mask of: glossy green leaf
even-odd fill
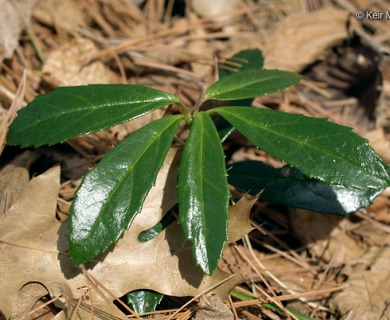
[[[195,259],[205,273],[210,274],[214,271],[221,256],[225,241],[227,240],[228,204],[230,194],[227,185],[224,155],[215,126],[209,115],[203,112],[198,112],[195,117],[191,126],[189,135],[183,153],[179,173],[178,185],[179,201],[179,221],[187,239],[192,240]]]
[[[219,79],[223,78],[230,75],[234,73],[241,72],[249,70],[260,70],[263,68],[264,58],[261,51],[257,49],[247,49],[239,52],[227,60],[234,64],[225,65],[230,69],[219,68]],[[231,133],[234,129],[227,121],[220,117],[215,123],[220,139],[223,142]],[[253,103],[253,98],[248,99],[238,100],[229,101],[229,105],[249,106]]]
[[[223,78],[229,75],[234,73],[239,72],[250,70],[259,70],[263,68],[264,61],[264,57],[261,51],[257,49],[245,49],[233,55],[231,58],[227,59],[227,63],[226,63],[219,67],[218,74],[219,72],[219,79]]]
[[[264,189],[259,199],[268,201],[274,204],[297,208],[302,208],[322,213],[330,213],[344,216],[359,209],[369,206],[377,195],[383,191],[382,189],[370,189],[348,188],[338,185],[329,185],[317,180],[309,178],[296,169],[287,166],[277,169],[267,165],[259,161],[244,161],[233,164],[229,171],[228,182],[242,192],[248,192],[255,196],[260,190]]]
[[[12,145],[31,146],[52,145],[82,134],[89,134],[133,119],[161,107],[178,102],[178,97],[155,89],[134,85],[112,84],[94,85],[70,87],[58,87],[54,91],[39,96],[24,108],[19,111],[16,119],[11,125],[7,137],[7,143]]]
[[[380,158],[369,145],[367,140],[356,135],[351,128],[343,126],[330,122],[325,119],[312,118],[301,115],[285,113],[274,110],[239,107],[221,107],[210,111],[219,113],[256,146],[296,168],[309,177],[317,179],[329,184],[334,184],[363,189],[383,189],[390,185],[390,179]]]
[[[142,209],[143,201],[154,183],[158,172],[171,145],[174,136],[182,119],[181,114],[160,119],[149,124],[135,132],[107,153],[99,163],[84,178],[76,194],[70,211],[69,232],[70,253],[74,264],[79,265],[107,249],[110,244],[114,243],[129,226],[136,215]]]
[[[296,74],[284,71],[276,70],[268,70],[263,69],[259,70],[249,70],[232,74],[219,80],[209,87],[206,92],[205,99],[210,99],[233,100],[252,98],[265,95],[279,91],[298,82],[302,77]]]
[[[154,238],[172,223],[176,220],[176,217],[171,213],[173,212],[168,212],[162,219],[161,221],[151,228],[147,230],[142,231],[139,235],[138,237],[138,241],[143,242],[145,242],[150,240]]]
[[[131,304],[134,310],[137,314],[141,314],[146,312],[150,312],[154,311],[157,306],[161,301],[164,296],[165,295],[149,290],[138,290],[131,292],[126,295],[127,304]]]

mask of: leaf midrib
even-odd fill
[[[202,222],[201,231],[203,240],[204,242],[206,232],[205,223],[205,219],[204,198],[204,192],[203,194],[204,186],[204,181],[202,171],[204,159],[204,149],[203,151],[204,143],[204,126],[202,117],[205,116],[200,114],[197,116],[199,117],[200,129],[200,156],[199,169],[199,173],[201,189],[200,191],[202,200],[200,204],[201,204],[201,218]]]

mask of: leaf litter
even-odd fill
[[[59,166],[53,167],[43,174],[31,180],[13,206],[5,213],[0,222],[1,274],[0,308],[7,317],[17,318],[29,311],[19,307],[21,291],[30,283],[36,283],[47,289],[52,298],[56,297],[55,306],[63,308],[67,317],[75,311],[82,319],[94,310],[98,319],[105,319],[98,314],[110,314],[119,318],[124,317],[110,302],[116,297],[120,297],[128,292],[139,289],[148,289],[175,296],[194,296],[206,290],[211,292],[223,301],[234,286],[245,279],[239,275],[230,275],[219,270],[215,271],[211,277],[207,276],[196,266],[192,257],[191,246],[186,242],[178,224],[173,224],[153,239],[142,243],[138,241],[139,233],[154,226],[176,201],[175,185],[178,165],[176,154],[176,150],[172,150],[168,155],[155,184],[146,198],[142,212],[135,219],[131,228],[109,252],[100,259],[90,261],[82,272],[72,265],[66,241],[66,226],[55,219],[55,211],[59,189]],[[233,216],[229,228],[231,241],[241,238],[250,228],[241,228],[242,225],[249,225],[248,212],[254,201],[244,198],[230,211]],[[79,307],[73,307],[77,299],[83,299]]]
[[[0,121],[4,122],[16,111],[9,106],[18,97],[20,105],[60,84],[86,84],[90,82],[119,82],[146,85],[173,93],[179,90],[185,101],[195,101],[203,84],[215,80],[215,56],[222,61],[240,50],[256,47],[265,51],[265,63],[284,70],[286,62],[294,70],[307,72],[307,79],[300,86],[282,93],[256,99],[253,105],[313,116],[329,118],[338,123],[354,127],[356,131],[366,137],[384,159],[389,160],[388,150],[390,118],[389,109],[389,60],[381,59],[377,66],[383,78],[380,95],[374,92],[375,110],[373,119],[368,118],[357,97],[330,87],[335,78],[311,78],[310,68],[312,64],[318,65],[315,74],[329,67],[332,75],[343,66],[344,52],[349,53],[347,24],[348,12],[353,15],[357,9],[386,10],[386,2],[352,1],[306,1],[286,3],[259,4],[255,1],[232,2],[221,9],[216,7],[204,14],[196,10],[197,4],[188,9],[179,1],[160,2],[149,0],[140,2],[113,0],[114,1],[71,2],[66,13],[57,1],[41,1],[19,43],[12,56],[8,53],[0,68]],[[224,304],[231,310],[230,315],[210,293],[193,292],[189,295],[201,297],[200,310],[210,310],[204,317],[211,319],[213,313],[229,319],[233,313],[236,319],[279,318],[296,318],[289,310],[294,310],[317,319],[360,318],[364,317],[386,319],[389,279],[388,252],[389,193],[387,189],[370,207],[344,219],[277,208],[268,203],[256,203],[250,218],[256,229],[240,244],[227,246],[220,269],[244,274],[249,281],[236,287]],[[14,152],[6,148],[1,158],[3,193],[1,200],[11,225],[11,203],[25,197],[28,214],[37,205],[42,205],[50,220],[44,229],[37,219],[32,219],[36,232],[24,231],[26,214],[12,222],[12,227],[4,227],[2,217],[0,237],[15,235],[27,248],[12,249],[11,253],[27,250],[30,254],[18,258],[28,259],[16,269],[23,275],[31,275],[31,270],[36,270],[36,278],[25,282],[11,276],[7,280],[17,287],[1,297],[2,304],[7,295],[23,303],[18,309],[36,309],[38,299],[41,303],[62,295],[55,303],[63,308],[66,300],[80,302],[79,312],[101,316],[92,305],[113,315],[117,311],[105,305],[106,301],[97,292],[109,287],[117,298],[129,290],[106,281],[98,284],[88,265],[84,274],[65,263],[81,284],[76,291],[60,273],[55,258],[61,243],[56,243],[61,224],[55,219],[55,209],[62,220],[66,220],[69,206],[81,174],[99,160],[104,153],[134,130],[151,120],[142,117],[133,122],[89,136],[75,138],[64,146],[38,150],[56,162],[61,162],[63,180],[59,186],[58,167],[28,182],[28,165],[34,162],[35,154],[24,154],[27,162],[16,162],[4,167]],[[351,26],[366,43],[381,53],[388,51],[388,21],[357,21],[351,18]],[[232,136],[225,147],[234,151],[232,160],[254,159],[277,166],[282,165],[270,156],[249,146],[239,136]],[[32,259],[30,246],[50,237],[54,251],[44,257],[47,265]],[[185,319],[191,318],[197,311],[193,302],[182,309],[168,300],[161,305],[181,311],[175,316]],[[27,77],[22,98],[16,90],[22,82],[24,71]],[[159,310],[156,317],[168,319],[173,311]],[[20,30],[9,25],[0,27],[12,30],[15,44]],[[31,184],[40,182],[48,186],[32,192]],[[93,302],[74,298],[83,296],[80,292],[92,295]],[[236,241],[253,227],[247,225],[237,236]],[[285,313],[265,307],[269,301]],[[335,65],[320,64],[331,59],[337,60]],[[51,285],[43,286],[39,282],[46,277]],[[105,257],[114,259],[116,247]],[[59,312],[55,318],[66,318],[65,312]],[[28,21],[29,13],[18,12]],[[170,287],[176,282],[166,281],[165,286]],[[38,272],[40,265],[47,275]],[[242,195],[232,190],[237,199]],[[42,164],[48,169],[52,162]],[[162,112],[152,116],[159,119]],[[60,247],[66,251],[66,242]],[[107,294],[109,302],[115,299]],[[360,53],[352,50],[356,58]],[[174,295],[172,287],[167,293]],[[39,238],[39,228],[44,231]],[[343,79],[351,79],[343,73]],[[47,311],[53,315],[59,311]],[[52,282],[56,278],[61,284]]]

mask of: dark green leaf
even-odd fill
[[[157,306],[161,301],[164,296],[165,295],[149,290],[138,290],[131,292],[126,295],[127,303],[132,305],[133,309],[137,314],[141,314],[146,312],[150,312],[154,311]]]
[[[59,87],[51,92],[37,97],[26,107],[19,111],[16,120],[11,124],[7,138],[7,143],[12,145],[33,146],[49,145],[61,142],[78,135],[92,133],[133,119],[161,107],[178,102],[178,97],[158,90],[141,86],[116,84],[94,85],[70,87]]]
[[[210,99],[233,100],[252,98],[265,95],[279,91],[298,82],[302,77],[296,74],[284,71],[276,70],[249,70],[232,74],[221,79],[209,87],[206,92],[205,99]]]
[[[224,159],[224,155],[216,129],[209,115],[200,111],[195,117],[191,126],[190,133],[184,149],[179,172],[178,188],[179,196],[179,220],[187,239],[193,241],[194,257],[205,273],[210,274],[214,271],[221,256],[224,244],[227,239],[228,207],[229,196]]]
[[[224,68],[219,68],[219,79],[223,78],[234,73],[239,72],[250,70],[261,70],[263,67],[264,57],[261,51],[257,49],[247,49],[239,52],[227,60],[234,64],[226,64]],[[227,121],[220,117],[215,123],[221,142],[223,142],[231,133],[234,129]],[[251,106],[253,101],[253,98],[249,99],[229,101],[228,105]]]
[[[228,137],[234,130],[234,127],[232,126],[222,118],[219,118],[215,123],[215,125],[217,129],[218,135],[220,139],[221,143],[225,141]]]
[[[177,219],[176,218],[171,212],[168,212],[162,219],[161,221],[151,228],[147,230],[141,232],[138,237],[138,241],[143,242],[149,241],[150,240],[154,238],[162,231],[166,228]]]
[[[233,55],[231,58],[226,60],[231,63],[226,63],[219,68],[219,77],[220,79],[234,73],[239,72],[250,70],[259,70],[263,68],[264,61],[264,57],[261,51],[257,49],[245,49]]]
[[[306,209],[322,213],[330,213],[345,216],[349,213],[370,205],[372,201],[382,190],[380,189],[368,189],[348,188],[338,185],[334,185],[330,186],[320,181],[309,178],[297,170],[286,166],[277,170],[259,161],[245,161],[236,163],[235,162],[229,172],[228,181],[231,184],[241,191],[256,195],[260,190],[265,189],[261,194],[260,199],[268,201],[274,204]]]
[[[173,138],[182,119],[181,115],[165,117],[153,122],[140,129],[128,137],[105,155],[98,165],[85,176],[76,194],[70,211],[69,234],[70,251],[73,262],[77,265],[81,264],[107,249],[110,244],[114,243],[129,226],[136,215],[141,209],[145,198],[154,183],[158,172],[171,145]]]
[[[355,134],[352,129],[330,122],[325,119],[312,118],[301,115],[291,114],[265,109],[238,107],[222,107],[210,111],[219,113],[235,127],[256,146],[296,168],[309,177],[323,181],[328,184],[334,184],[363,189],[384,189],[390,184],[390,179],[380,158],[369,145],[368,141]]]

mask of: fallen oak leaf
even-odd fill
[[[44,174],[33,179],[18,200],[0,220],[0,281],[3,285],[0,289],[0,309],[7,318],[22,311],[14,308],[19,291],[27,283],[34,282],[42,284],[53,297],[58,297],[56,305],[65,310],[67,318],[75,311],[82,318],[89,317],[93,313],[96,319],[103,319],[109,315],[113,318],[122,319],[123,315],[112,303],[113,299],[134,290],[147,289],[174,296],[194,296],[231,277],[211,292],[222,300],[226,298],[229,292],[235,285],[244,280],[242,275],[230,275],[217,269],[212,276],[207,276],[196,266],[192,255],[191,244],[186,241],[179,225],[174,223],[153,239],[145,242],[138,242],[139,233],[150,228],[160,221],[164,215],[176,202],[176,186],[179,155],[176,150],[171,149],[153,187],[146,198],[143,209],[139,215],[135,218],[131,227],[108,253],[86,264],[87,271],[83,274],[80,270],[72,265],[68,252],[68,245],[66,239],[66,223],[61,224],[55,218],[55,209],[59,186],[59,167],[53,168]],[[230,226],[228,230],[240,229],[241,235],[237,232],[229,238],[235,240],[245,235],[248,229]],[[247,212],[238,221],[245,221],[248,226],[248,213],[250,206],[244,206]],[[78,310],[72,310],[77,301],[86,296],[90,299],[82,301]],[[231,208],[232,217],[238,213]]]
[[[0,309],[7,318],[20,314],[18,309],[18,295],[25,285],[32,282],[43,285],[53,297],[61,291],[62,299],[62,307],[70,305],[72,299],[66,293],[66,282],[63,287],[57,287],[57,279],[61,279],[62,275],[58,268],[47,268],[55,261],[57,254],[57,233],[60,225],[55,218],[55,211],[60,184],[59,179],[59,167],[54,167],[44,174],[32,179],[22,192],[18,199],[13,205],[0,219],[0,281],[2,285],[0,289]]]
[[[254,229],[251,225],[249,219],[249,213],[254,204],[256,203],[260,195],[260,192],[256,196],[252,196],[246,193],[234,206],[229,207],[230,219],[228,227],[228,232],[229,238],[228,242],[231,243],[237,241],[250,232]]]

